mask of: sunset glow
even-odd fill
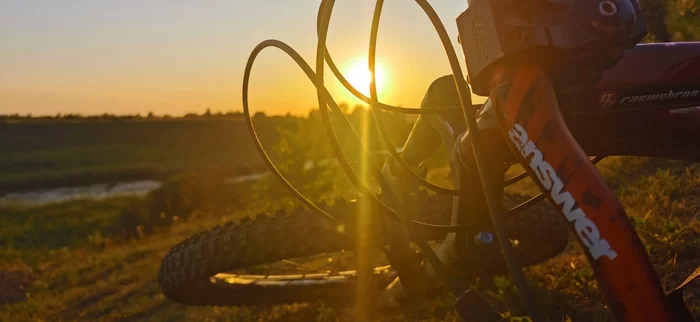
[[[197,2],[128,1],[80,1],[68,6],[61,2],[42,0],[33,1],[7,0],[0,5],[0,114],[50,115],[76,113],[85,115],[153,113],[173,116],[210,111],[242,111],[241,89],[244,68],[251,50],[264,39],[278,39],[289,44],[313,65],[318,2],[277,0],[261,2],[212,0],[203,5]],[[433,80],[451,72],[439,41],[429,21],[414,3],[386,2],[378,44],[377,81],[380,102],[407,107],[418,107],[424,93]],[[256,62],[250,84],[250,108],[270,114],[304,114],[317,106],[315,89],[296,65],[277,49],[264,50]],[[369,97],[369,74],[366,55],[374,1],[337,1],[327,43],[341,71],[357,89]],[[454,20],[466,7],[466,1],[435,1],[434,7],[445,23],[450,35],[457,36]],[[328,75],[329,92],[341,103],[363,104]]]
[[[366,96],[370,95],[371,72],[368,67],[367,59],[356,59],[349,64],[347,68],[343,72],[344,76],[350,83],[354,87]],[[375,67],[377,92],[380,97],[387,87],[389,80],[389,76],[384,64],[378,63]]]

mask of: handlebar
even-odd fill
[[[512,66],[527,63],[541,66],[555,82],[567,78],[569,69],[583,64],[592,68],[606,69],[614,65],[622,56],[625,50],[637,44],[647,33],[646,24],[637,0],[604,0],[600,1],[580,0],[570,0],[556,3],[537,0],[538,4],[533,6],[533,1],[510,2],[481,0],[468,1],[469,8],[456,19],[473,91],[477,95],[487,96],[491,74],[496,66]]]

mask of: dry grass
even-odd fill
[[[210,216],[177,224],[165,232],[131,241],[113,241],[96,247],[89,240],[62,248],[35,247],[17,248],[5,247],[0,258],[0,279],[4,305],[0,306],[0,321],[112,321],[116,320],[157,321],[181,320],[194,321],[353,321],[352,311],[348,308],[330,307],[320,302],[289,305],[233,308],[223,307],[189,307],[173,303],[164,298],[156,283],[157,270],[161,260],[169,248],[189,235],[226,220],[236,219],[251,213],[242,211],[227,218]],[[700,210],[700,167],[687,163],[638,158],[612,158],[600,164],[601,171],[618,193],[647,248],[665,288],[672,288],[700,263],[700,222],[697,215]],[[603,305],[592,273],[578,247],[573,245],[563,253],[547,262],[528,269],[527,274],[534,282],[540,305],[552,321],[612,321]],[[396,311],[382,313],[375,318],[385,321],[453,321],[452,296],[444,294],[435,299]],[[479,280],[479,288],[492,295],[490,299],[508,315],[517,316],[523,312],[517,300],[517,294],[508,278],[498,277],[492,280]],[[700,315],[700,293],[696,289],[687,291],[687,302],[695,315]],[[435,181],[444,180],[444,172],[435,172],[431,178]],[[521,191],[531,191],[524,182]]]

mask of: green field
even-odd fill
[[[293,199],[271,180],[225,190],[216,178],[199,174],[168,180],[164,187],[146,197],[124,197],[98,201],[80,200],[38,207],[8,205],[0,207],[0,284],[4,290],[0,295],[0,321],[162,321],[177,320],[200,321],[353,321],[352,307],[330,306],[322,302],[275,306],[236,307],[189,307],[170,302],[161,294],[156,281],[158,267],[168,249],[192,234],[231,220],[236,221],[261,211],[288,205]],[[611,158],[598,165],[604,176],[616,190],[644,242],[665,288],[673,288],[700,263],[700,166],[689,163],[641,158]],[[592,273],[579,247],[572,244],[564,253],[546,262],[525,270],[535,285],[541,307],[552,321],[611,321],[604,307]],[[452,321],[455,315],[452,308],[453,298],[445,293],[431,300],[407,307],[376,312],[375,319],[385,321]],[[489,299],[510,317],[524,314],[514,289],[508,278],[497,278],[480,287],[489,291]],[[700,315],[700,292],[695,288],[687,292],[686,300],[695,315]],[[298,180],[347,182],[342,178],[328,177],[328,171],[293,178]],[[445,185],[446,168],[438,168],[430,172],[430,180]],[[512,188],[516,192],[531,194],[535,192],[533,184],[526,181]],[[318,197],[328,187],[302,186],[304,191]],[[293,169],[298,166],[291,157],[282,168]],[[291,156],[274,149],[279,156]]]
[[[100,119],[40,119],[0,120],[0,194],[56,187],[116,182],[140,179],[164,179],[176,173],[199,171],[216,171],[231,176],[266,170],[257,152],[242,116],[205,116],[167,119],[156,118]],[[316,113],[309,118],[286,116],[256,116],[253,121],[260,140],[266,149],[273,149],[280,141],[280,135],[288,135],[289,148],[300,150],[273,160],[282,161],[289,157],[310,157],[296,152],[331,155],[319,115]],[[392,130],[392,140],[398,143],[404,139],[410,129],[410,124],[403,116],[387,113],[387,124]],[[335,125],[342,144],[352,154],[358,151],[345,127],[336,120]],[[363,118],[362,113],[354,113],[348,116],[353,125],[357,127]],[[369,148],[376,149],[379,145],[377,140],[369,142]]]
[[[185,171],[217,168],[233,172],[252,172],[254,167],[260,169],[261,162],[254,149],[242,117],[228,118],[217,118],[154,120],[145,119],[120,121],[56,121],[0,123],[0,193],[55,187],[150,178],[161,179],[173,173]],[[262,141],[269,144],[277,140],[276,128],[290,125],[295,120],[284,118],[268,118],[256,122]]]

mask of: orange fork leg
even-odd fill
[[[564,216],[583,249],[596,275],[601,290],[617,321],[672,321],[670,309],[658,279],[643,246],[623,208],[571,134],[562,117],[553,87],[549,79],[539,67],[523,66],[515,68],[498,70],[492,82],[490,95],[506,141],[522,165],[536,181],[543,192]]]

